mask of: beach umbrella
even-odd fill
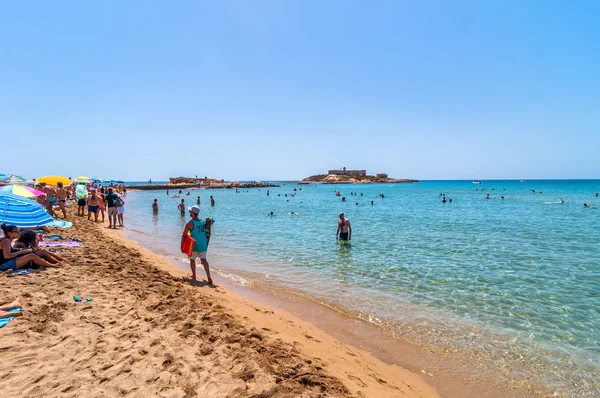
[[[44,177],[39,177],[36,182],[39,183],[45,183],[51,186],[56,186],[58,182],[62,182],[65,186],[72,184],[72,180],[67,177],[61,176],[42,176]]]
[[[45,193],[36,189],[32,188],[28,186],[14,185],[8,185],[0,188],[0,192],[9,193],[19,196],[29,198],[35,198],[40,195],[44,195]]]
[[[52,223],[55,220],[48,214],[43,206],[29,199],[9,193],[4,192],[0,192],[0,224],[14,225],[21,228],[34,228]]]
[[[75,194],[77,199],[86,199],[88,196],[88,192],[85,186],[83,185],[78,185],[76,189]]]
[[[6,184],[10,180],[10,176],[5,174],[0,174],[0,184]]]
[[[77,184],[88,184],[92,183],[92,179],[91,179],[88,177],[82,176],[80,176],[76,178],[75,181]]]
[[[14,185],[25,185],[27,184],[27,180],[24,178],[18,175],[10,175],[9,181],[5,184]]]

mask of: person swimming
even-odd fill
[[[443,197],[442,202],[442,203],[446,203],[447,201],[445,197]]]
[[[561,202],[561,204],[564,204],[566,202],[561,198],[559,198]]]
[[[588,203],[584,203],[584,208],[592,208],[588,205],[586,204]]]

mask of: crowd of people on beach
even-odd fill
[[[63,219],[67,219],[67,209],[68,203],[76,203],[78,208],[77,215],[84,217],[87,210],[87,219],[103,223],[105,222],[105,213],[108,213],[109,224],[108,228],[124,227],[123,215],[125,202],[123,198],[128,193],[124,184],[102,186],[94,182],[87,184],[79,184],[73,183],[65,187],[63,182],[58,181],[55,186],[51,186],[44,182],[34,183],[35,188],[43,192],[34,199],[44,206],[48,214],[54,218],[58,218],[56,207],[61,214]],[[2,236],[0,240],[0,272],[6,272],[11,273],[23,268],[52,267],[60,267],[65,259],[54,252],[40,248],[40,242],[43,238],[43,234],[51,231],[45,226],[39,226],[29,229],[16,226],[1,224]]]
[[[87,219],[96,222],[104,223],[106,215],[108,215],[109,224],[108,228],[124,227],[124,221],[125,203],[124,198],[127,194],[127,189],[124,184],[110,184],[106,187],[94,182],[83,184],[74,183],[66,187],[59,181],[55,187],[51,186],[44,182],[34,185],[45,194],[37,196],[37,202],[43,204],[48,212],[52,217],[57,218],[58,216],[54,210],[56,205],[62,213],[63,219],[67,218],[66,206],[68,202],[77,203],[78,210],[76,215],[85,217],[87,213]]]

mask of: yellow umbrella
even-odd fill
[[[36,183],[45,183],[51,186],[56,186],[58,182],[62,182],[65,186],[69,185],[73,182],[67,177],[61,176],[42,176],[44,177],[39,177],[36,181]]]

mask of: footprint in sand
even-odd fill
[[[352,381],[354,382],[362,388],[367,387],[367,383],[366,385],[361,379],[357,377],[352,375],[348,375],[348,378]]]

